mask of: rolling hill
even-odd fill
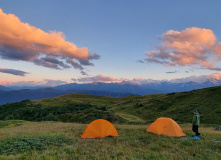
[[[201,116],[201,122],[205,124],[221,124],[221,86],[217,87],[214,87],[186,92],[164,94],[142,95],[134,95],[123,97],[113,97],[89,95],[72,94],[51,98],[37,100],[33,101],[27,100],[15,103],[10,103],[0,106],[0,120],[9,119],[19,119],[33,121],[47,121],[54,120],[52,121],[74,122],[87,123],[98,118],[103,118],[113,122],[124,123],[145,123],[154,121],[157,117],[170,117],[180,123],[191,123],[192,119],[193,109],[198,109]]]

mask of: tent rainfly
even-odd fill
[[[164,135],[173,137],[177,137],[186,136],[186,135],[182,130],[180,126],[172,119],[170,118],[163,117],[159,118],[151,124],[147,130],[147,132],[149,132],[160,135]]]
[[[119,136],[119,135],[117,131],[113,125],[113,124],[106,120],[102,119],[98,119],[92,122],[87,126],[85,130],[81,136],[81,138],[85,139],[88,138],[103,138],[107,136]]]

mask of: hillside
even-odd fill
[[[25,101],[14,103],[5,104],[0,106],[0,120],[9,119],[19,119],[35,121],[49,120],[58,121],[87,123],[98,118],[103,118],[113,122],[124,123],[142,123],[151,122],[160,117],[170,117],[179,123],[191,123],[192,119],[193,109],[197,109],[201,115],[201,121],[205,124],[221,124],[221,102],[220,98],[221,94],[221,86],[217,87],[214,87],[187,92],[177,93],[146,95],[142,96],[138,95],[133,95],[125,97],[111,97],[73,94],[51,98],[32,101]]]

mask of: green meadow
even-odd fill
[[[3,124],[4,126],[0,128],[0,159],[3,160],[31,160],[58,160],[93,159],[99,160],[114,159],[126,160],[128,159],[137,160],[141,159],[158,160],[178,159],[182,160],[187,159],[217,160],[221,159],[221,142],[212,141],[215,139],[221,141],[221,131],[214,130],[214,127],[210,127],[202,125],[199,129],[202,135],[201,140],[188,139],[188,137],[173,137],[161,136],[145,132],[149,125],[145,124],[138,124],[134,125],[130,124],[114,124],[120,136],[118,137],[108,137],[96,139],[81,139],[80,137],[87,125],[86,124],[54,122],[38,122],[16,121],[0,121],[0,125]],[[193,134],[191,130],[191,124],[180,124],[181,127],[185,133],[189,136]]]
[[[221,159],[221,131],[215,130],[216,127],[221,125],[221,86],[187,92],[163,94],[147,95],[142,96],[138,95],[117,98],[101,96],[83,95],[77,94],[67,95],[51,98],[32,101],[26,100],[19,102],[0,105],[0,159],[3,160],[31,160],[64,160],[88,159],[105,160],[111,159],[128,160],[137,160],[141,159],[152,160],[169,160],[167,159],[181,160],[194,159],[217,160]],[[101,118],[105,119],[113,123],[119,133],[120,137],[107,137],[99,139],[81,139],[80,136],[91,121]],[[145,132],[149,125],[159,117],[169,117],[176,121],[187,135],[187,137],[173,137],[161,136]],[[194,134],[191,130],[191,126],[193,109],[198,109],[201,116],[201,124],[199,130],[202,135],[201,140],[188,139]]]

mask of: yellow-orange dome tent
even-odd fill
[[[106,120],[102,119],[98,119],[92,122],[87,126],[85,130],[81,136],[81,138],[85,139],[88,138],[102,138],[108,136],[119,136],[118,132],[117,131],[113,125],[113,124]]]
[[[154,134],[163,135],[174,137],[177,137],[186,136],[186,135],[182,130],[180,127],[173,119],[169,118],[162,117],[160,118],[159,118],[151,124],[147,130],[147,132],[156,133]]]

